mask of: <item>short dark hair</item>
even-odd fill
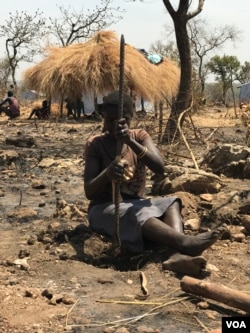
[[[113,91],[103,98],[103,110],[104,112],[110,108],[114,107],[118,108],[119,104],[119,91]],[[133,105],[132,100],[129,94],[125,93],[123,93],[123,106],[124,116],[131,116],[132,114]]]
[[[7,93],[8,97],[12,97],[13,96],[13,92],[12,91],[8,91]]]

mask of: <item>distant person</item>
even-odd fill
[[[48,119],[50,114],[50,106],[47,100],[44,100],[42,103],[42,107],[34,108],[31,113],[28,119],[31,119],[34,114],[38,119]]]
[[[65,99],[66,105],[65,104],[67,111],[67,115],[66,115],[68,119],[71,116],[73,116],[74,119],[75,115],[75,106],[73,100],[68,97]]]
[[[75,102],[75,112],[74,117],[77,118],[75,117],[79,118],[81,117],[82,109],[83,111],[83,115],[84,113],[84,107],[83,102],[81,97],[78,97]]]
[[[83,104],[81,96],[80,97],[74,98],[75,99],[67,97],[65,100],[66,104],[67,114],[67,118],[70,118],[71,115],[74,119],[82,117],[81,116],[81,114],[84,107]]]
[[[13,96],[13,92],[12,91],[8,91],[7,96],[7,98],[3,100],[0,104],[0,116],[3,112],[4,113],[10,118],[13,119],[19,116],[20,116],[20,106],[19,102],[16,97]],[[5,107],[2,106],[5,104],[7,103],[9,104]]]
[[[9,91],[12,91],[13,93],[13,97],[15,94],[16,89],[14,84],[10,84]]]

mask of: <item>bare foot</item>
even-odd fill
[[[218,239],[226,230],[227,229],[223,226],[211,231],[202,233],[195,236],[187,236],[183,242],[181,252],[188,255],[193,256],[197,256],[201,255],[201,253],[215,243]]]
[[[166,270],[170,270],[175,272],[178,273],[192,275],[199,275],[199,274],[206,266],[206,260],[203,256],[199,256],[193,257],[186,255],[178,253],[177,253],[173,255],[167,260],[162,263],[162,268]]]

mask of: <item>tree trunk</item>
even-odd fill
[[[234,108],[235,118],[238,118],[237,111],[236,103],[234,89],[233,90],[233,85],[231,85],[231,90],[233,98]]]
[[[161,141],[165,142],[170,143],[179,138],[179,133],[177,129],[177,123],[179,115],[190,106],[191,102],[191,79],[192,75],[191,56],[189,41],[187,30],[187,23],[183,17],[175,16],[173,19],[174,21],[177,45],[179,52],[180,58],[181,74],[179,91],[176,99],[172,105],[170,116],[167,122],[164,134]],[[184,119],[182,119],[181,126],[184,120]]]

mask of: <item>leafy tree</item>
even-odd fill
[[[31,62],[34,58],[35,55],[41,52],[41,48],[40,44],[41,38],[44,33],[45,20],[41,17],[42,13],[36,11],[34,15],[30,15],[24,11],[20,12],[10,13],[9,18],[5,20],[5,24],[0,25],[0,37],[5,37],[5,47],[11,73],[10,74],[12,78],[13,83],[16,87],[16,71],[18,67],[20,62],[24,61],[27,62]]]
[[[193,54],[192,59],[196,59],[193,62],[193,66],[197,73],[200,86],[199,96],[204,96],[205,83],[208,69],[206,65],[208,54],[214,52],[222,47],[228,40],[233,41],[240,39],[240,32],[233,26],[225,25],[227,26],[216,27],[211,29],[209,25],[206,20],[194,19],[188,23],[188,27],[190,43],[191,51]]]
[[[0,81],[1,83],[0,85],[1,93],[4,88],[5,90],[8,82],[8,80],[10,73],[10,68],[8,59],[7,57],[5,58],[0,59]]]
[[[64,46],[83,41],[91,37],[95,33],[108,27],[117,22],[123,17],[118,15],[124,11],[119,7],[115,8],[111,6],[113,0],[101,0],[99,6],[98,4],[93,11],[88,9],[85,14],[83,9],[78,12],[76,12],[70,5],[67,9],[62,6],[58,6],[61,16],[60,18],[49,18],[50,23],[49,30],[50,34],[55,38],[57,44]]]
[[[241,84],[242,84],[250,82],[250,62],[245,61],[244,65],[242,65],[238,74],[237,79]]]
[[[222,87],[222,91],[221,98],[224,105],[226,105],[226,93],[230,88],[233,95],[233,98],[234,96],[233,83],[233,82],[237,80],[238,74],[239,69],[240,70],[241,66],[239,61],[236,56],[231,56],[225,55],[221,57],[217,55],[212,58],[211,59],[208,63],[207,66],[215,76],[216,81],[220,82]],[[234,98],[234,103],[235,109],[236,111],[235,99],[236,98]]]

